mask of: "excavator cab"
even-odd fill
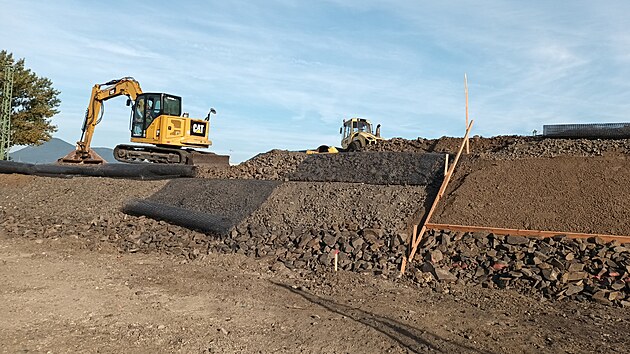
[[[191,118],[182,113],[182,102],[181,97],[164,93],[143,93],[138,95],[132,108],[130,128],[131,128],[131,142],[149,144],[176,149],[187,148],[208,148],[212,143],[208,138],[209,120]],[[117,157],[124,159],[123,154]]]
[[[145,93],[138,96],[132,107],[131,128],[131,136],[134,138],[146,138],[146,133],[147,129],[153,122],[157,118],[163,115],[181,117],[181,97],[176,96],[164,93]]]

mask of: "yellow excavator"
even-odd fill
[[[189,117],[187,113],[182,113],[182,102],[181,97],[165,93],[143,93],[139,83],[131,77],[125,77],[120,79],[94,85],[83,124],[81,138],[77,143],[75,150],[57,161],[61,164],[102,164],[106,161],[90,148],[95,129],[103,117],[104,101],[123,95],[128,97],[127,104],[132,109],[130,126],[132,143],[140,143],[145,145],[124,144],[115,147],[114,156],[117,161],[131,163],[145,163],[228,166],[230,157],[207,152],[198,151],[194,148],[207,148],[212,144],[208,137],[210,115],[217,112],[212,108],[205,119],[194,119]]]

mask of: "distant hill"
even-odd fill
[[[56,162],[59,158],[64,156],[76,148],[75,146],[67,142],[57,138],[53,138],[49,141],[39,146],[28,146],[17,151],[10,153],[10,157],[13,161],[20,162],[43,164]],[[108,162],[117,163],[113,156],[113,149],[107,148],[93,148],[97,154],[104,158]]]

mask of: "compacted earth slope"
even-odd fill
[[[531,158],[500,160],[477,158],[464,159],[449,186],[446,197],[431,221],[439,223],[557,231],[625,235],[630,235],[630,187],[630,161],[629,156],[581,157],[566,156],[551,158]]]

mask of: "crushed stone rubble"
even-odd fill
[[[471,285],[491,288],[514,289],[522,293],[540,296],[549,299],[560,299],[569,298],[580,301],[591,300],[607,305],[630,306],[630,244],[621,244],[617,241],[605,242],[601,238],[572,239],[562,235],[551,238],[530,238],[519,236],[506,236],[480,232],[472,233],[441,231],[430,231],[422,240],[415,258],[416,264],[412,277],[420,284],[440,289],[449,282],[461,282]]]

